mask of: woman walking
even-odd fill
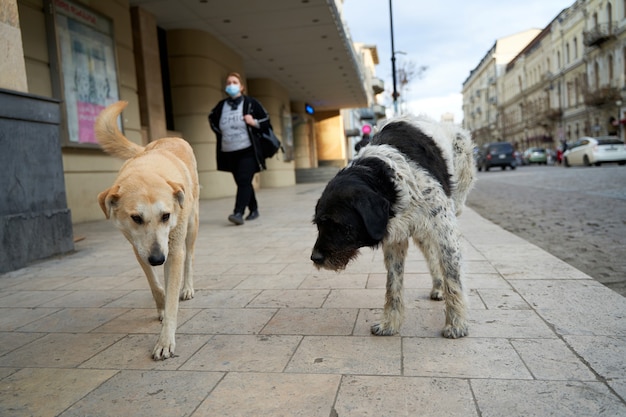
[[[233,213],[228,216],[228,220],[236,225],[244,224],[244,214],[246,207],[250,211],[245,220],[253,220],[259,217],[258,205],[252,183],[255,174],[266,168],[259,137],[260,133],[270,127],[269,116],[261,104],[253,98],[245,95],[245,87],[241,76],[237,73],[232,72],[227,75],[225,91],[229,96],[221,101],[212,109],[209,115],[210,128],[216,133],[217,139],[216,157],[218,170],[232,173],[237,186],[235,205]]]

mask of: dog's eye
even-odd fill
[[[141,216],[137,215],[131,215],[131,218],[135,223],[139,225],[143,224],[143,220]]]
[[[162,222],[164,222],[164,223],[168,221],[170,217],[170,213],[166,213],[162,215]]]

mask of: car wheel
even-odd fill
[[[626,161],[620,161],[619,160],[618,165],[625,165],[626,163]]]
[[[583,160],[583,164],[586,166],[591,166],[591,164],[587,155],[584,155]]]

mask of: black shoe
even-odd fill
[[[228,219],[229,221],[237,225],[243,225],[244,223],[243,214],[241,213],[234,213],[230,215],[229,214]]]
[[[247,217],[246,216],[245,220],[254,220],[258,218],[259,217],[259,213],[258,210],[253,210],[255,211],[251,211]]]

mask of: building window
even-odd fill
[[[54,96],[65,104],[66,119],[64,146],[98,147],[94,134],[93,125],[98,114],[108,105],[119,100],[119,92],[115,45],[112,20],[99,14],[79,3],[68,0],[49,0],[46,5],[46,10],[54,10],[53,14],[47,14],[47,27],[49,38],[53,40],[50,53],[51,61],[52,80],[54,87]]]

